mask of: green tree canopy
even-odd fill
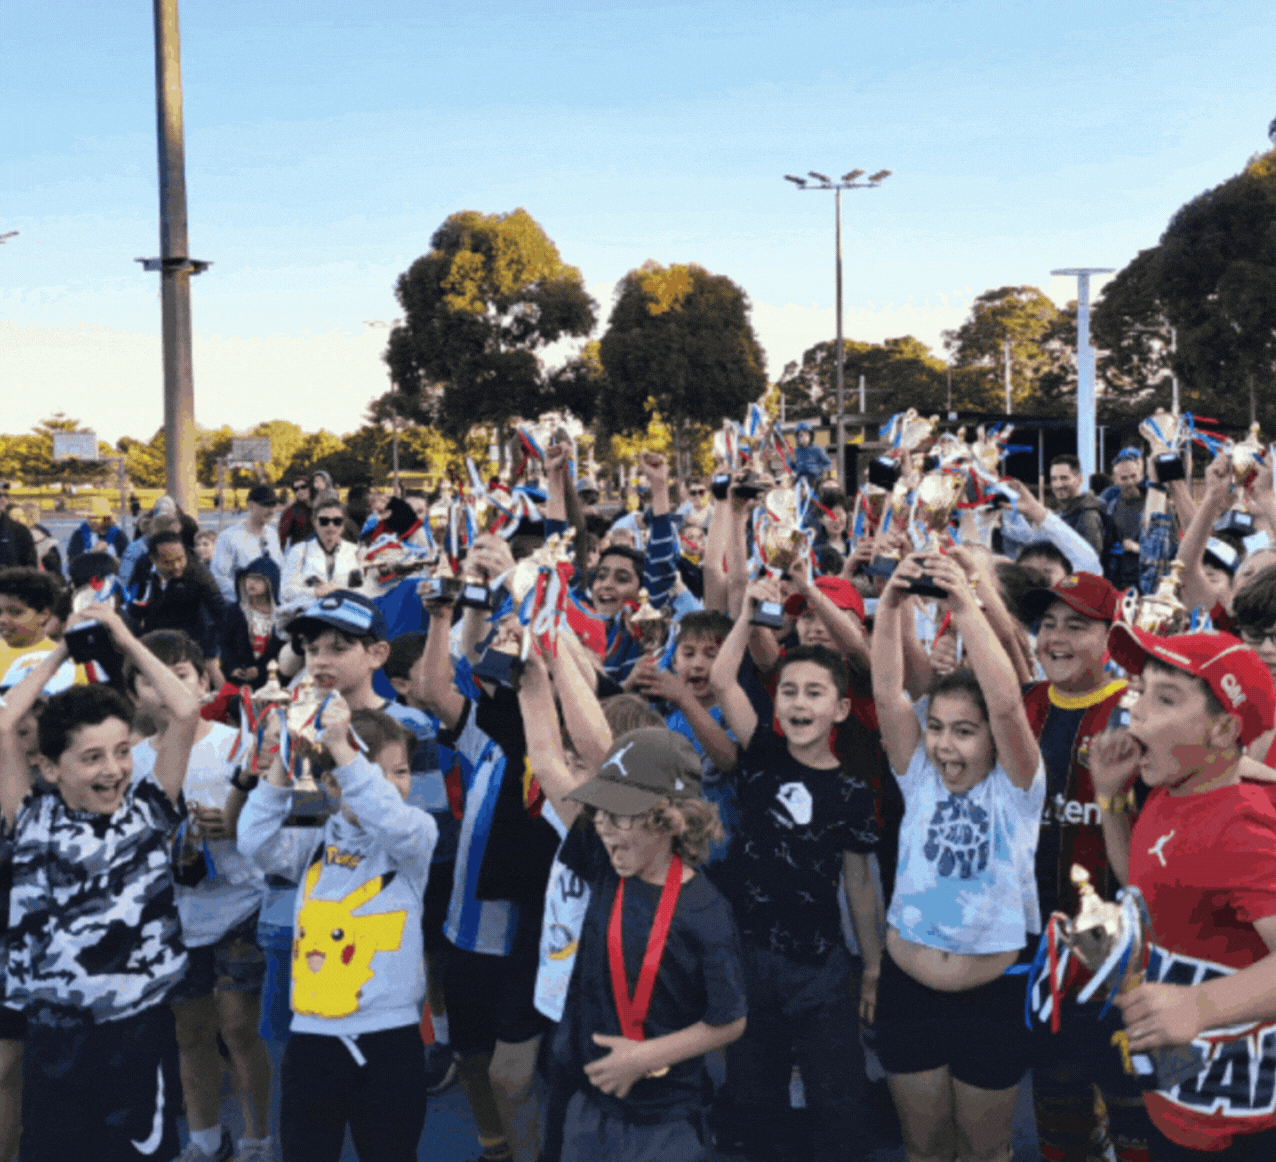
[[[599,402],[598,419],[607,433],[631,433],[645,430],[653,412],[658,412],[679,433],[685,424],[717,426],[724,417],[742,417],[748,405],[766,391],[765,358],[749,319],[750,304],[744,290],[727,277],[713,274],[694,264],[663,267],[651,261],[624,276],[617,288],[615,306],[598,350],[608,385]]]
[[[952,354],[953,367],[962,374],[963,405],[975,410],[1000,411],[1004,406],[1004,343],[1010,341],[1012,407],[1017,411],[1039,414],[1066,414],[1075,408],[1075,323],[1035,286],[1006,286],[980,294],[974,301],[969,318],[956,330],[945,332],[945,345]]]
[[[405,314],[404,323],[392,330],[385,358],[400,392],[399,406],[408,417],[436,424],[453,437],[463,436],[475,424],[505,425],[513,417],[534,417],[549,406],[546,380],[537,352],[563,337],[587,335],[594,326],[596,305],[586,292],[579,269],[565,264],[552,240],[523,208],[507,214],[483,214],[468,210],[451,215],[433,235],[430,250],[397,279],[396,294]]]

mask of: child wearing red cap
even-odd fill
[[[1141,891],[1149,909],[1155,942],[1143,984],[1115,998],[1124,1019],[1135,1070],[1150,1075],[1151,1063],[1140,1055],[1153,1047],[1193,1044],[1205,1061],[1198,1075],[1172,1088],[1148,1092],[1147,1107],[1155,1126],[1148,1156],[1155,1162],[1181,1162],[1202,1153],[1257,1162],[1276,1155],[1276,964],[1276,813],[1265,790],[1240,782],[1244,748],[1272,725],[1276,712],[1276,684],[1256,653],[1228,634],[1198,633],[1160,638],[1118,623],[1110,633],[1109,648],[1115,661],[1141,678],[1141,695],[1131,711],[1130,730],[1106,734],[1091,747],[1091,769],[1110,861],[1116,874]],[[1131,831],[1123,793],[1137,774],[1152,790]]]

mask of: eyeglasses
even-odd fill
[[[618,815],[611,812],[595,809],[593,823],[596,828],[604,821],[617,830],[624,831],[632,830],[638,817],[634,816]]]
[[[1241,640],[1246,644],[1256,648],[1262,647],[1265,643],[1269,643],[1276,648],[1276,626],[1266,631],[1260,631],[1248,629],[1240,629]]]
[[[690,488],[689,492],[691,496],[702,496],[706,494],[706,489],[702,488]]]
[[[344,518],[340,517],[317,517],[315,521],[316,525],[321,526],[340,526],[344,524]]]

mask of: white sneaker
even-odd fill
[[[267,1137],[260,1139],[242,1139],[234,1156],[234,1162],[277,1162],[277,1154],[273,1137]]]
[[[233,1140],[228,1129],[223,1126],[220,1143],[216,1151],[210,1154],[203,1150],[195,1142],[190,1142],[177,1158],[175,1162],[230,1162],[235,1153]]]

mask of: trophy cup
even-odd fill
[[[464,582],[453,574],[450,562],[447,557],[443,556],[431,574],[418,583],[416,591],[419,598],[424,603],[447,601],[452,602],[457,600],[461,594]]]
[[[926,531],[926,538],[921,551],[927,553],[942,552],[949,542],[948,527],[951,516],[965,495],[967,479],[963,473],[950,469],[942,469],[925,474],[917,488],[912,511],[912,520],[921,522]],[[934,583],[930,577],[924,575],[909,582],[909,591],[922,596],[942,598],[949,596],[947,591]]]
[[[1259,424],[1252,424],[1245,439],[1231,444],[1228,453],[1238,498],[1237,502],[1214,527],[1216,531],[1228,531],[1244,537],[1254,533],[1254,517],[1250,511],[1251,489],[1262,463],[1264,449],[1259,436]]]
[[[1128,991],[1143,982],[1146,953],[1154,938],[1149,917],[1138,888],[1125,888],[1120,903],[1104,901],[1093,888],[1088,872],[1078,864],[1073,864],[1070,877],[1079,895],[1079,908],[1076,917],[1063,920],[1059,927],[1060,937],[1093,976],[1078,995],[1078,1001],[1085,1003],[1102,987],[1108,997]],[[1204,1066],[1204,1055],[1194,1044],[1146,1051],[1155,1072],[1157,1089],[1168,1090],[1198,1075]],[[1135,1072],[1122,1034],[1122,1052],[1128,1072]]]
[[[655,657],[661,654],[667,642],[671,618],[666,610],[658,610],[650,603],[648,591],[644,587],[638,593],[639,607],[628,616],[627,621],[629,632],[639,644],[644,655],[650,657]]]
[[[906,523],[909,506],[909,495],[917,479],[915,472],[908,477],[899,477],[888,495],[884,498],[882,515],[877,530],[879,534]],[[902,558],[900,549],[892,549],[876,555],[864,571],[870,576],[886,579],[891,576]]]
[[[1163,484],[1186,478],[1186,473],[1181,453],[1187,438],[1188,427],[1184,418],[1159,408],[1154,414],[1139,425],[1139,432],[1152,448],[1157,481]],[[1155,451],[1160,446],[1164,451]]]
[[[1181,577],[1185,564],[1181,559],[1171,561],[1169,571],[1159,580],[1156,592],[1142,597],[1133,587],[1122,596],[1121,619],[1136,628],[1163,636],[1183,632],[1188,619],[1188,610],[1179,597]]]
[[[284,688],[279,681],[279,666],[273,660],[267,666],[268,680],[251,697],[256,720],[260,722],[264,716],[282,711],[280,750],[281,756],[295,792],[313,794],[320,790],[310,770],[310,763],[319,750],[318,731],[313,722],[323,701],[309,676],[304,676],[293,693]],[[254,753],[252,764],[254,770],[260,769],[262,755]],[[282,731],[287,733],[287,739],[282,737]]]
[[[892,448],[891,452],[873,459],[868,465],[867,476],[868,482],[888,490],[893,489],[901,476],[900,459],[905,451],[920,452],[927,443],[935,438],[935,432],[939,421],[937,416],[922,418],[913,407],[904,412],[895,414],[880,433]]]
[[[809,531],[802,528],[798,514],[796,493],[790,489],[773,489],[767,496],[764,511],[755,529],[755,543],[764,571],[774,577],[782,576],[787,570],[809,553],[810,537]],[[780,629],[784,623],[783,604],[762,600],[751,618],[751,624]]]

